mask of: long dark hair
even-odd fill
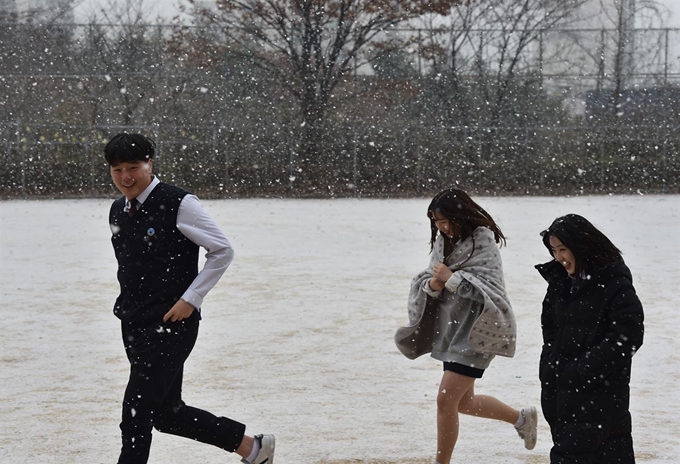
[[[455,188],[450,188],[439,193],[433,198],[428,208],[427,214],[430,220],[431,232],[431,239],[430,243],[432,251],[438,232],[434,217],[434,213],[438,213],[453,223],[459,225],[462,231],[461,240],[471,236],[478,227],[483,226],[493,231],[496,243],[505,244],[506,240],[500,229],[493,219],[484,209],[471,199],[469,195],[461,189]]]
[[[621,252],[604,234],[585,218],[576,214],[568,214],[554,220],[549,228],[541,232],[542,240],[552,257],[553,255],[549,240],[551,236],[556,238],[573,253],[576,261],[576,275],[579,276],[583,273],[592,274],[599,269],[608,264],[622,260]]]

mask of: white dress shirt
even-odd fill
[[[233,260],[234,250],[227,238],[203,208],[198,198],[194,195],[188,194],[182,200],[179,207],[177,217],[177,227],[179,231],[195,244],[207,250],[205,265],[181,298],[195,308],[200,308],[207,293],[214,287]],[[136,199],[142,205],[151,192],[161,181],[154,175],[150,184]],[[127,198],[124,211],[130,211],[130,202]]]

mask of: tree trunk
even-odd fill
[[[303,124],[301,136],[299,156],[297,166],[298,178],[296,182],[298,193],[302,195],[316,195],[324,192],[323,188],[327,183],[327,174],[328,170],[323,162],[323,150],[324,112],[322,108],[319,108],[318,102],[312,101],[302,107],[302,116]]]

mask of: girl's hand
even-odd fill
[[[444,283],[436,278],[433,278],[429,279],[428,284],[431,289],[435,291],[439,291],[443,290],[445,286]]]
[[[443,283],[447,282],[453,273],[446,265],[442,263],[437,263],[433,268],[433,275],[435,278]]]

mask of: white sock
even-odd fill
[[[526,420],[523,413],[524,409],[520,410],[518,419],[514,426],[518,429],[522,427],[525,424]]]
[[[249,463],[252,463],[257,456],[260,450],[260,444],[258,440],[254,439],[253,446],[252,450],[250,454],[246,459]]]

